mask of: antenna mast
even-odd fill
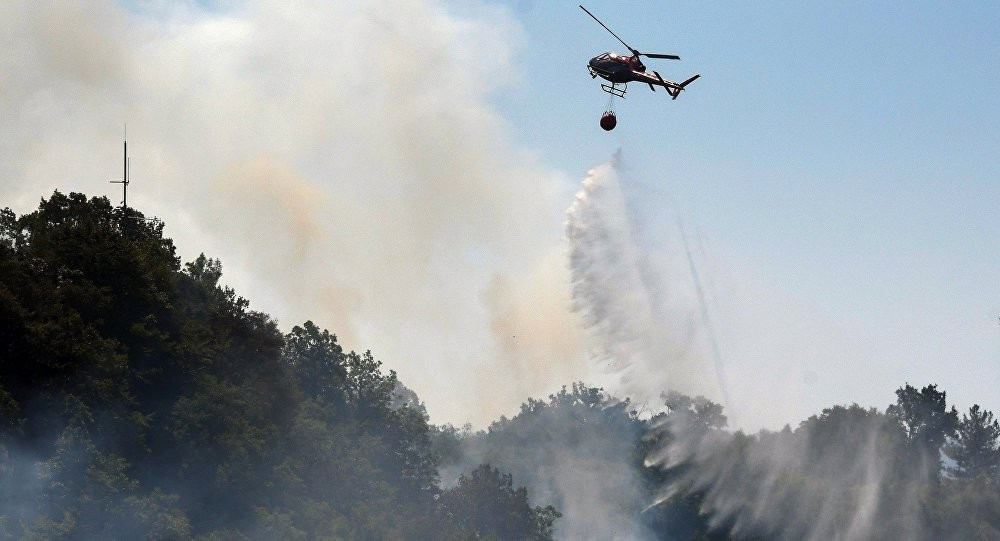
[[[126,122],[123,132],[123,179],[119,181],[113,180],[109,182],[112,183],[123,184],[123,194],[122,207],[127,209],[127,189],[129,182],[128,174],[129,172],[129,167],[127,149],[127,124]]]

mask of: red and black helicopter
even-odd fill
[[[620,55],[613,52],[606,52],[592,58],[587,65],[592,78],[600,77],[610,82],[610,85],[602,83],[601,88],[611,95],[608,108],[601,120],[601,127],[609,131],[617,125],[615,115],[611,107],[611,101],[616,97],[625,98],[627,83],[632,82],[646,83],[655,92],[655,86],[662,86],[673,99],[677,98],[687,85],[699,78],[697,74],[680,83],[664,79],[656,71],[648,72],[639,57],[680,60],[678,55],[651,53],[643,53],[633,48],[626,43],[584,7],[578,6],[609,32],[631,52],[631,56]]]

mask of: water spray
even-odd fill
[[[683,221],[678,213],[677,222],[693,281],[701,312],[701,316],[712,351],[715,373],[724,405],[730,416],[734,417],[730,399],[724,375],[724,365],[721,353],[710,316],[708,306],[698,271],[691,251]]]

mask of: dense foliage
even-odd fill
[[[172,243],[162,235],[163,226],[128,208],[113,208],[106,199],[56,193],[34,212],[20,217],[5,209],[0,216],[0,538],[55,539],[548,539],[557,513],[553,508],[529,508],[525,489],[515,489],[511,477],[487,466],[472,472],[471,480],[444,492],[438,486],[436,457],[431,451],[426,413],[414,404],[397,402],[398,379],[368,353],[344,352],[335,336],[307,321],[284,336],[268,315],[250,310],[247,301],[220,284],[221,263],[203,256],[181,268]],[[504,518],[499,522],[479,519],[491,515]]]
[[[935,385],[902,387],[885,411],[853,405],[831,407],[793,427],[750,435],[729,431],[722,407],[702,397],[665,392],[661,406],[649,412],[579,382],[542,400],[529,399],[514,418],[501,418],[484,431],[431,426],[419,399],[369,353],[345,352],[334,335],[308,321],[284,334],[268,315],[250,310],[248,301],[220,284],[221,263],[204,255],[182,266],[161,225],[132,209],[112,207],[106,199],[56,192],[34,212],[20,217],[0,210],[0,539],[723,539],[727,538],[822,539],[843,538],[1000,539],[1000,423],[977,405],[960,414]]]

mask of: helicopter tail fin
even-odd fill
[[[673,100],[676,100],[682,90],[689,84],[700,77],[700,74],[697,74],[678,84],[676,88],[672,90],[668,88],[668,92],[669,92]]]

